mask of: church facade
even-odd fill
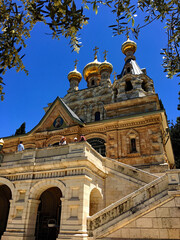
[[[122,51],[125,56],[125,62],[121,74],[114,77],[114,83],[109,79],[113,69],[112,63],[107,62],[105,50],[104,62],[98,62],[96,47],[94,61],[89,63],[84,67],[83,75],[88,87],[79,91],[79,83],[83,77],[77,70],[77,61],[74,70],[67,75],[70,83],[70,88],[64,98],[57,98],[45,108],[45,114],[37,126],[28,133],[23,135],[4,138],[4,146],[1,152],[0,175],[0,239],[5,240],[21,240],[90,239],[180,239],[180,170],[174,169],[174,160],[165,111],[161,109],[158,97],[154,90],[153,80],[147,76],[146,69],[139,68],[134,55],[136,48],[136,43],[128,39],[122,46]],[[21,140],[26,150],[18,152],[17,147]],[[66,144],[58,145],[62,136],[66,137]],[[82,135],[86,141],[79,141]]]

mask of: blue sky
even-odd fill
[[[112,31],[108,26],[114,24],[114,18],[109,9],[104,7],[99,9],[99,11],[97,15],[89,11],[90,17],[89,24],[85,26],[81,32],[81,38],[83,45],[79,54],[70,51],[69,40],[62,38],[59,40],[53,40],[51,36],[47,35],[48,31],[47,27],[42,24],[38,23],[31,33],[31,38],[27,40],[27,48],[23,51],[26,55],[23,60],[25,65],[29,72],[27,77],[23,71],[18,73],[14,70],[9,70],[4,77],[6,85],[4,88],[5,93],[5,100],[0,103],[0,138],[13,135],[23,122],[26,122],[26,131],[28,132],[39,123],[44,114],[43,108],[49,103],[54,101],[57,96],[64,97],[69,89],[69,82],[67,78],[68,73],[74,69],[74,60],[79,59],[77,69],[82,73],[85,65],[94,59],[93,50],[95,46],[99,47],[98,56],[98,61],[104,61],[103,56],[104,50],[108,50],[107,59],[113,66],[113,72],[120,74],[124,64],[124,56],[121,51],[121,44],[127,40],[125,36],[112,37]],[[138,41],[131,35],[129,37],[137,43],[137,50],[135,54],[138,65],[142,68],[146,68],[148,76],[153,79],[156,92],[163,103],[167,113],[168,119],[175,122],[179,113],[177,109],[178,101],[178,93],[179,89],[178,82],[178,78],[171,79],[167,79],[162,66],[162,56],[160,55],[161,49],[165,47],[167,42],[167,37],[164,32],[162,23],[158,22],[154,23],[141,30]],[[88,86],[83,78],[80,84],[80,90]],[[111,75],[111,80],[113,83],[113,75]],[[137,15],[137,20],[142,20]]]

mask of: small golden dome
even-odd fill
[[[87,79],[90,74],[92,74],[97,73],[98,75],[98,71],[99,65],[102,63],[98,61],[96,57],[94,61],[89,63],[84,67],[83,74],[85,80]]]
[[[137,48],[137,44],[133,41],[128,38],[127,41],[125,41],[122,45],[121,49],[123,53],[123,54],[127,55],[125,54],[129,51],[132,51],[134,55],[134,53],[135,53]]]
[[[79,83],[81,81],[82,77],[81,73],[78,71],[77,70],[76,66],[75,69],[73,71],[69,72],[68,77],[69,82],[72,78],[74,78],[78,79]]]
[[[99,69],[100,73],[101,71],[106,69],[109,70],[110,74],[112,72],[113,68],[112,64],[108,62],[105,60],[104,62],[99,65]]]

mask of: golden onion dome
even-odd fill
[[[94,61],[89,63],[84,67],[83,74],[85,80],[87,79],[89,75],[96,73],[98,73],[98,69],[100,64],[102,63],[98,61],[96,57]]]
[[[108,62],[105,60],[104,62],[99,65],[99,71],[101,72],[103,70],[109,70],[110,74],[112,72],[113,68],[112,64]]]
[[[137,48],[137,44],[133,41],[128,38],[127,41],[125,41],[122,45],[121,49],[123,53],[123,54],[127,55],[125,54],[129,51],[132,51],[134,55],[134,53],[135,53]]]
[[[73,71],[69,72],[68,77],[69,82],[72,78],[76,78],[79,82],[81,81],[82,77],[81,73],[78,71],[77,70],[76,65],[75,68]]]

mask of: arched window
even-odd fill
[[[130,81],[126,81],[125,90],[126,91],[131,91],[133,88],[131,81],[129,80]]]
[[[118,92],[117,88],[115,88],[113,89],[114,95],[114,102],[118,101],[117,100],[117,96]]]
[[[127,73],[131,73],[131,68],[129,66],[127,69]]]
[[[99,121],[100,119],[100,112],[95,112],[95,121]]]
[[[147,92],[147,89],[146,84],[143,80],[142,85],[143,86],[141,86],[143,90]]]
[[[95,84],[94,78],[91,82],[91,86],[94,86]]]
[[[127,154],[138,153],[140,154],[140,142],[139,133],[133,129],[132,129],[127,133],[126,137],[127,149]]]
[[[97,138],[94,138],[87,140],[90,145],[99,153],[103,156],[106,156],[106,154],[105,141],[103,139]]]
[[[136,139],[135,138],[131,138],[131,153],[133,153],[137,152],[136,145]]]

